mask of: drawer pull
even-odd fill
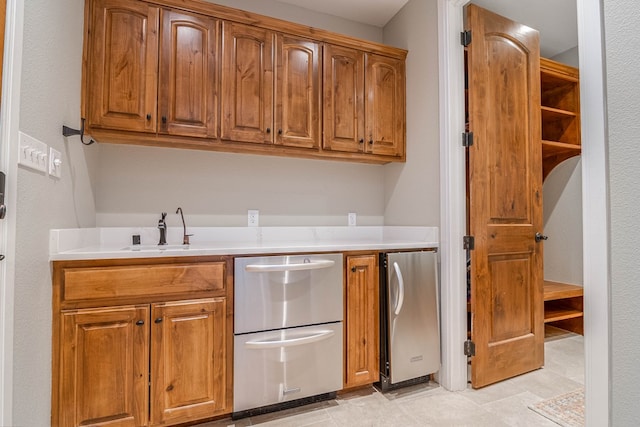
[[[136,325],[139,326],[145,325],[143,324],[145,323],[144,320],[138,320],[137,322],[136,320]]]
[[[248,272],[280,272],[302,270],[311,270],[332,267],[336,263],[332,260],[322,260],[310,261],[306,260],[306,262],[289,264],[268,264],[264,265],[254,264],[247,265],[244,269]]]
[[[250,349],[268,349],[284,347],[291,347],[309,344],[327,339],[334,335],[334,331],[330,330],[325,330],[315,334],[298,338],[270,341],[272,340],[258,341],[249,341],[245,343],[245,348]]]
[[[157,324],[161,323],[163,320],[163,318],[161,317],[157,318],[156,318],[154,322]]]

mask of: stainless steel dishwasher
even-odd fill
[[[343,374],[343,255],[338,253],[287,256],[245,257],[235,259],[234,274],[234,406],[232,418],[239,418],[323,399],[333,398],[336,391],[342,388]]]

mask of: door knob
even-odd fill
[[[539,232],[535,234],[535,241],[538,242],[549,239],[548,238],[548,236],[540,234]]]

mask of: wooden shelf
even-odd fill
[[[560,328],[581,334],[583,333],[583,288],[578,285],[548,281],[544,281],[544,324],[549,323]]]
[[[540,62],[541,88],[542,151],[543,163],[543,181],[553,168],[564,161],[581,153],[579,88],[579,74],[577,69],[542,57]]]

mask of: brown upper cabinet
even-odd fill
[[[199,15],[163,9],[161,15],[160,56],[159,69],[159,102],[158,109],[160,118],[159,133],[199,137],[217,138],[217,109],[218,71],[216,65],[216,58],[218,43],[218,23],[215,19]]]
[[[86,118],[86,129],[97,141],[302,157],[335,159],[377,163],[405,160],[405,50],[390,47],[198,0],[156,0],[151,2],[128,0],[86,0],[86,14],[83,80],[82,117]]]
[[[85,60],[85,79],[90,80],[85,95],[85,104],[88,109],[86,116],[90,127],[117,130],[156,133],[158,42],[159,9],[143,2],[127,0],[93,0],[93,12],[88,17],[91,37],[89,51],[91,56]]]
[[[405,154],[405,77],[404,60],[368,53],[349,48],[326,44],[324,52],[324,149],[329,150],[356,153],[366,153],[403,158]]]

